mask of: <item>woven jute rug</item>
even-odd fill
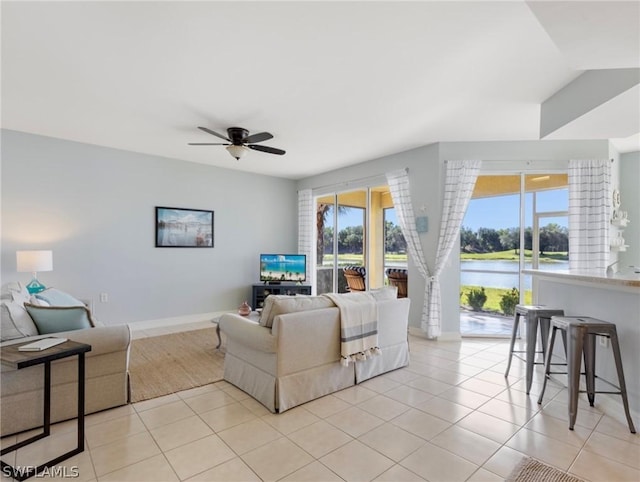
[[[571,475],[565,473],[553,467],[547,465],[532,458],[524,458],[514,469],[506,480],[506,482],[584,482],[583,480]]]
[[[219,381],[223,378],[224,354],[216,350],[217,340],[214,327],[139,339],[134,339],[131,346],[129,370],[131,385],[131,403],[157,397]]]

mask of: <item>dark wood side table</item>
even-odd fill
[[[0,461],[4,474],[9,469],[14,479],[22,481],[37,474],[43,470],[84,451],[84,419],[85,397],[85,353],[91,351],[91,345],[71,341],[67,341],[58,345],[41,351],[29,352],[18,351],[19,347],[28,343],[5,346],[0,349],[0,360],[4,364],[20,369],[44,363],[44,411],[43,432],[30,438],[1,450],[0,455],[4,455],[50,435],[51,415],[51,361],[78,355],[78,385],[77,444],[76,448],[36,467],[26,466],[22,469],[13,467],[3,461]]]

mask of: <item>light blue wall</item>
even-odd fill
[[[260,252],[297,251],[297,195],[294,181],[44,137],[12,131],[2,130],[2,230],[1,269],[2,283],[17,280],[28,282],[30,274],[16,272],[16,249],[53,249],[54,271],[40,274],[40,278],[47,286],[54,286],[94,302],[94,312],[106,324],[165,318],[233,309],[250,296],[250,284],[258,281],[258,256]],[[155,206],[164,206],[215,210],[215,248],[154,248]],[[103,292],[108,293],[108,303],[101,303],[98,296]]]
[[[358,187],[357,180],[371,176],[380,175],[395,169],[408,168],[414,214],[429,217],[429,232],[420,235],[426,260],[430,270],[434,268],[441,216],[445,160],[479,159],[494,169],[504,166],[504,170],[525,169],[533,162],[545,168],[573,159],[609,158],[609,143],[605,141],[518,141],[514,142],[446,142],[434,144],[300,180],[299,188],[315,188],[335,185],[341,188],[345,186]],[[443,310],[442,330],[443,336],[456,336],[459,332],[459,257],[454,254],[460,251],[457,245],[447,263],[441,278]],[[409,324],[419,328],[425,287],[424,282],[410,259],[409,266],[409,296],[412,301]]]

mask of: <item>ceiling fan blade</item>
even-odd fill
[[[220,138],[227,141],[232,142],[227,137],[223,135],[209,129],[205,127],[201,127],[199,126],[198,128],[203,131]]]
[[[246,137],[243,142],[248,143],[252,143],[261,142],[273,138],[273,135],[267,132],[260,132],[262,133],[257,133]]]
[[[272,154],[283,155],[287,152],[286,151],[279,149],[267,146],[257,145],[254,144],[246,146],[252,150],[256,150]]]
[[[215,145],[231,145],[228,143],[188,143],[188,145],[202,146]]]

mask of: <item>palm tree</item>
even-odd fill
[[[322,266],[324,253],[324,231],[327,215],[329,211],[334,205],[329,203],[318,203],[316,212],[317,254],[317,266]],[[338,214],[344,214],[346,211],[345,207],[338,205]]]
[[[326,216],[328,212],[333,205],[325,203],[318,203],[317,206],[316,216],[317,250],[317,265],[321,267],[323,263],[324,249],[324,227],[326,220]]]

